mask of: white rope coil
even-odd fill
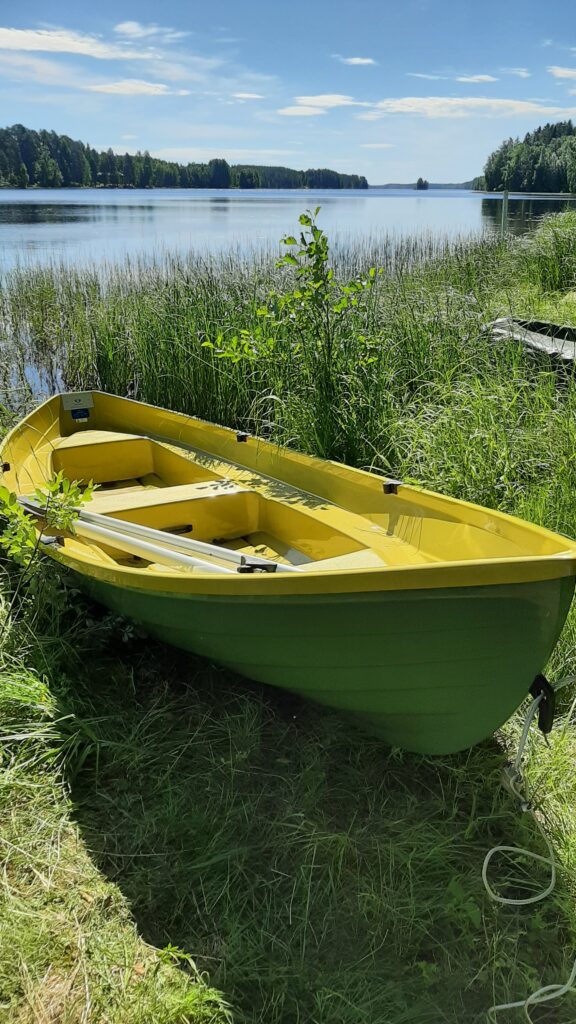
[[[537,903],[549,896],[554,889],[556,882],[556,863],[552,846],[544,829],[526,795],[521,769],[521,764],[531,725],[544,695],[540,694],[532,703],[527,713],[514,763],[504,774],[504,785],[518,801],[523,811],[531,814],[548,850],[547,857],[524,848],[505,845],[499,845],[492,848],[485,857],[482,870],[482,879],[488,896],[497,903],[512,906],[525,906]],[[535,862],[550,865],[550,881],[546,888],[532,896],[521,898],[504,897],[495,892],[488,880],[488,868],[492,858],[498,853],[509,853],[519,855]],[[559,998],[571,991],[575,991],[576,973],[576,960],[568,979],[565,984],[553,984],[544,986],[531,994],[524,1000],[494,1005],[487,1010],[488,1021],[496,1024],[496,1014],[503,1010],[522,1009],[526,1020],[533,1024],[530,1008]],[[569,676],[554,687],[556,692],[566,686],[576,682],[576,676]]]

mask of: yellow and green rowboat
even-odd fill
[[[75,573],[81,586],[100,603],[138,622],[159,639],[214,660],[250,678],[280,687],[343,711],[393,745],[420,752],[445,753],[464,749],[488,736],[512,714],[546,664],[566,618],[575,585],[576,543],[544,529],[493,511],[279,447],[274,444],[177,413],[95,391],[54,396],[29,415],[8,436],[2,445],[3,483],[25,499],[60,470],[69,479],[99,484],[76,524],[76,533],[46,547],[47,553]]]

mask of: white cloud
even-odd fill
[[[80,91],[119,95],[189,95],[189,91],[183,89],[173,90],[168,85],[136,79],[127,79],[114,82],[94,80],[94,76],[86,76],[58,62],[41,57],[15,53],[13,54],[3,54],[0,60],[0,75],[8,73],[12,79],[29,83],[33,81],[50,86],[57,86]]]
[[[365,57],[345,57],[339,56],[338,58],[342,63],[353,66],[359,66],[376,65],[377,63],[373,58]]]
[[[207,53],[202,55],[192,52],[184,39],[182,44],[163,45],[175,30],[162,24],[120,21],[113,35],[70,31],[66,28],[16,29],[0,27],[0,81],[23,85],[21,97],[30,103],[30,88],[34,83],[87,93],[118,95],[186,95],[189,90],[209,89],[235,103],[254,101],[260,110],[256,97],[265,98],[278,83],[274,76],[258,74],[245,66],[232,64],[220,54]],[[121,70],[93,72],[105,60],[129,62]],[[53,102],[64,102],[64,97],[58,96]],[[137,59],[138,66],[129,65]]]
[[[325,109],[343,106],[363,105],[356,103],[352,97],[340,94],[321,94],[310,96],[299,96],[295,97],[297,104],[309,107],[320,107]]]
[[[318,116],[326,113],[326,109],[321,107],[307,106],[289,106],[277,110],[277,113],[283,116],[296,117]]]
[[[351,96],[340,94],[320,94],[308,96],[300,96],[294,97],[298,106],[291,106],[278,110],[277,113],[286,116],[315,116],[326,113],[328,110],[339,107],[358,106],[369,106],[370,104],[355,101]]]
[[[21,53],[3,53],[0,59],[0,74],[15,80],[29,83],[33,81],[48,85],[54,85],[68,87],[73,87],[78,83],[68,68],[55,61]]]
[[[385,99],[374,104],[374,109],[357,115],[361,120],[376,121],[389,114],[412,114],[432,118],[461,118],[473,116],[494,117],[538,115],[557,116],[555,115],[572,116],[576,113],[576,108],[568,108],[548,106],[532,101],[482,97],[465,97],[461,98],[429,96],[430,97],[402,97]]]
[[[499,80],[491,75],[485,74],[477,74],[479,75],[462,76],[458,76],[454,79],[459,82],[470,83],[486,83],[495,82]]]
[[[175,30],[171,28],[160,26],[154,23],[144,25],[136,21],[128,21],[117,24],[113,30],[118,34],[129,39],[141,39],[152,38],[166,42],[172,42],[187,36],[191,33],[188,32]]]
[[[410,77],[413,77],[421,79],[432,80],[450,80],[450,76],[438,75],[439,74],[416,73],[410,73],[410,72],[406,74]]]
[[[219,70],[225,62],[219,58],[212,58],[202,57],[192,54],[184,54],[180,53],[177,61],[173,60],[171,56],[165,57],[160,53],[154,52],[152,65],[153,69],[152,74],[174,82],[179,81],[204,83],[210,80],[212,72]],[[243,85],[244,81],[232,84]]]
[[[78,33],[62,29],[17,29],[0,27],[0,50],[34,51],[60,53],[71,53],[105,60],[120,59],[137,59],[150,58],[150,52],[143,53],[135,50],[118,47],[115,43],[105,43],[97,36]]]
[[[553,77],[561,79],[576,79],[576,69],[557,66],[550,66],[546,69]]]
[[[384,149],[395,148],[394,144],[388,143],[365,143],[360,145],[360,148],[373,149]]]
[[[461,76],[421,73],[416,73],[408,72],[407,76],[428,80],[435,80],[454,81],[466,83],[488,83],[498,81],[498,79],[489,74],[467,75],[459,75]]]
[[[116,95],[125,95],[134,96],[139,95],[158,96],[173,95],[184,96],[190,94],[189,90],[171,90],[166,84],[149,82],[136,79],[126,79],[121,81],[91,85],[83,87],[88,91]]]
[[[526,68],[520,67],[508,67],[506,68],[501,68],[500,71],[501,73],[513,75],[518,77],[524,79],[531,77],[531,73]]]

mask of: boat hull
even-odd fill
[[[574,591],[573,576],[515,584],[328,595],[251,597],[204,596],[127,588],[78,574],[79,583],[95,600],[143,625],[149,634],[176,647],[202,655],[249,678],[282,688],[351,715],[365,728],[383,738],[388,744],[421,753],[449,753],[462,750],[488,737],[509,718],[527,694],[534,677],[543,670],[564,623]]]

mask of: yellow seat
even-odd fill
[[[90,480],[104,487],[120,483],[133,488],[140,486],[157,488],[198,482],[216,478],[217,474],[195,462],[191,456],[176,452],[165,444],[140,435],[98,430],[84,430],[59,441],[51,451],[51,465],[54,472],[62,472],[67,479],[86,482]]]

